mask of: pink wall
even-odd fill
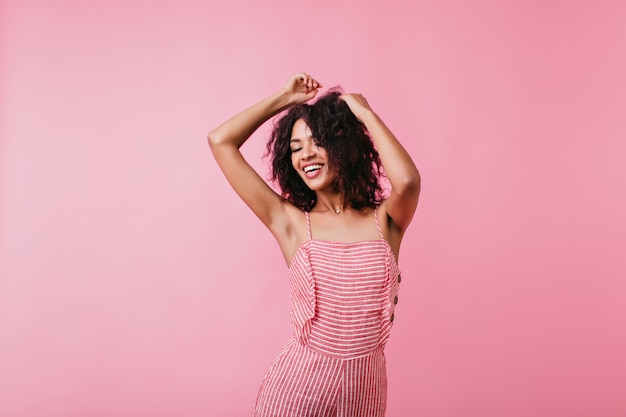
[[[261,376],[290,333],[286,271],[276,243],[228,187],[210,156],[204,135],[217,123],[279,87],[292,72],[309,71],[328,86],[336,84],[364,93],[413,155],[423,175],[423,198],[402,250],[403,285],[396,324],[387,352],[390,381],[389,417],[626,416],[626,176],[623,163],[626,159],[626,3],[619,1],[399,1],[393,2],[272,0],[268,2],[153,1],[107,2],[6,0],[1,3],[0,110],[0,414],[4,417],[249,416]],[[244,150],[255,166],[262,170],[263,129]]]

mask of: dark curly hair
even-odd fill
[[[297,120],[303,119],[309,127],[316,143],[327,151],[329,162],[337,171],[337,177],[332,188],[343,196],[343,203],[357,210],[377,207],[383,201],[383,192],[378,179],[383,175],[382,166],[379,155],[366,128],[354,115],[346,103],[339,99],[341,92],[340,88],[336,87],[325,94],[312,104],[299,104],[292,107],[283,116],[276,120],[268,143],[266,157],[271,158],[271,179],[278,182],[284,198],[302,210],[309,211],[316,205],[316,193],[307,186],[292,165],[290,142],[293,126]]]

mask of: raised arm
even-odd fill
[[[267,184],[245,160],[239,149],[258,127],[274,115],[294,104],[305,102],[315,97],[321,84],[307,74],[296,74],[291,77],[284,86],[275,93],[231,118],[216,128],[208,134],[208,141],[213,154],[218,164],[229,182],[235,191],[267,227],[274,232],[272,225],[276,224],[277,215],[283,212],[285,201],[270,188]]]
[[[397,139],[380,118],[371,108],[365,98],[359,94],[345,94],[339,97],[346,102],[354,114],[367,128],[379,153],[381,161],[392,188],[389,196],[383,204],[384,210],[389,217],[392,230],[401,237],[412,219],[417,205],[420,189],[420,176],[417,168],[409,155]]]

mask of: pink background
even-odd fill
[[[231,191],[210,155],[205,134],[226,118],[278,88],[293,72],[308,71],[328,86],[342,84],[346,90],[363,93],[412,154],[424,178],[421,202],[401,252],[402,284],[396,324],[387,350],[390,385],[388,416],[466,417],[587,416],[626,416],[626,66],[626,1],[378,1],[115,1],[111,2],[4,0],[0,10],[0,109],[0,415],[4,417],[249,416],[262,374],[290,334],[287,270],[273,238]],[[243,151],[262,173],[265,127]]]

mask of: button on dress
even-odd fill
[[[262,381],[253,412],[253,417],[383,417],[386,409],[387,384],[384,348],[392,327],[400,279],[400,274],[391,248],[382,234],[375,209],[374,216],[380,239],[348,243],[312,239],[309,213],[305,212],[309,239],[297,251],[288,269],[291,291],[293,336],[271,364]]]

